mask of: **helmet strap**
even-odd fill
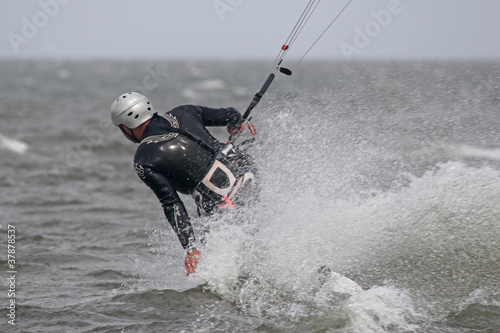
[[[124,125],[119,125],[119,127],[122,132],[125,136],[131,140],[136,143],[140,143],[141,140],[136,136],[133,130],[129,129],[129,131],[126,131]]]

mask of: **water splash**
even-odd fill
[[[235,223],[237,216],[224,216],[217,221],[218,226],[211,234],[205,253],[206,259],[200,267],[200,277],[207,281],[207,288],[235,305],[245,314],[271,320],[278,318],[296,323],[329,313],[333,321],[345,316],[355,332],[372,331],[417,331],[422,313],[439,321],[445,316],[472,290],[479,286],[490,289],[499,283],[494,263],[498,255],[498,200],[500,196],[499,172],[488,167],[474,168],[459,162],[450,162],[442,165],[420,177],[413,177],[409,185],[390,192],[382,192],[372,197],[346,201],[322,201],[322,209],[312,209],[320,200],[311,192],[273,206],[261,205],[243,225]],[[363,285],[366,290],[346,300],[337,301],[331,290],[320,289],[316,269],[322,262],[330,265],[333,270],[347,275]],[[259,229],[248,233],[249,225],[258,225]]]

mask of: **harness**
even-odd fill
[[[228,144],[216,157],[206,175],[196,187],[194,191],[204,195],[215,203],[220,204],[223,209],[227,203],[228,208],[234,208],[233,200],[240,189],[249,181],[256,178],[253,172],[249,167],[242,171],[242,166],[238,165],[239,159],[244,158],[238,154],[232,144]]]
[[[171,127],[169,131],[182,135],[194,142],[204,149],[210,151],[215,156],[210,168],[202,179],[195,187],[192,194],[196,202],[199,209],[208,210],[212,210],[214,204],[219,205],[223,208],[227,207],[234,208],[233,200],[240,189],[249,181],[256,178],[252,169],[252,165],[246,165],[250,160],[248,156],[243,153],[237,151],[235,147],[231,144],[227,144],[222,150],[216,150],[202,139],[192,134],[181,129]],[[207,199],[212,202],[207,204]]]

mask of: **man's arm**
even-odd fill
[[[200,106],[196,106],[197,110],[201,117],[205,126],[222,126],[239,127],[242,122],[242,116],[240,112],[234,108],[230,107],[226,108],[212,108]]]
[[[143,182],[151,188],[158,198],[164,210],[165,215],[177,236],[183,248],[190,252],[196,249],[194,232],[188,215],[184,205],[177,193],[165,176],[157,172],[152,167],[144,167],[135,165],[136,169],[139,176]]]

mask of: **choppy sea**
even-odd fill
[[[197,218],[191,198],[183,196],[197,232],[209,224],[211,229],[196,276],[184,276],[184,253],[153,193],[136,176],[131,162],[136,148],[112,124],[108,113],[113,100],[124,91],[138,91],[147,95],[158,113],[186,103],[218,107],[232,106],[244,111],[270,69],[267,62],[234,61],[218,62],[186,61],[13,61],[0,61],[0,210],[0,332],[429,332],[500,332],[500,62],[306,62],[289,66],[295,73],[290,77],[279,75],[252,115],[258,140],[249,151],[257,160],[262,186],[259,204],[214,218]],[[357,282],[364,289],[347,299],[337,300],[328,289],[318,284],[317,269],[323,264]],[[222,140],[228,138],[223,129],[214,128],[212,133]]]

